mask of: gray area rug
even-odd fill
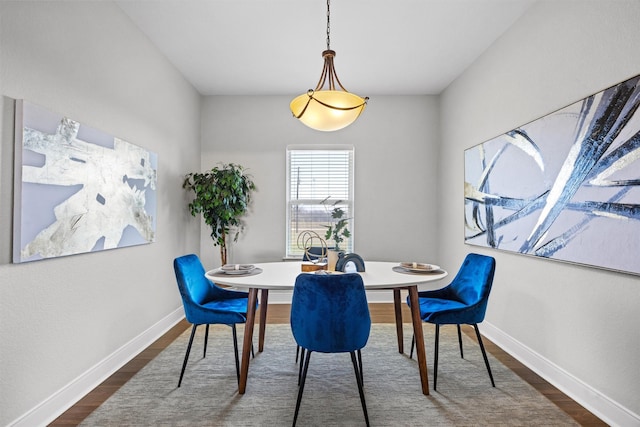
[[[295,361],[296,345],[288,325],[267,325],[265,350],[252,359],[246,393],[238,395],[230,327],[222,325],[211,326],[207,358],[202,358],[204,327],[199,328],[181,387],[176,388],[190,330],[185,332],[80,424],[86,426],[286,426],[292,423],[297,393],[298,366]],[[362,351],[366,400],[371,426],[558,426],[577,425],[569,416],[489,354],[489,358],[497,388],[492,388],[478,345],[463,334],[465,359],[460,358],[454,326],[441,327],[438,391],[433,391],[433,326],[425,324],[425,336],[431,392],[430,396],[422,395],[417,362],[398,352],[394,324],[373,324],[368,344]],[[313,353],[298,420],[298,426],[365,426],[350,355]],[[409,351],[412,329],[410,324],[405,324],[405,349]],[[241,347],[243,328],[238,327],[238,338]]]

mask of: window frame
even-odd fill
[[[308,206],[320,211],[317,215],[328,217],[325,221],[317,221],[328,225],[333,203],[339,200],[342,201],[337,205],[345,210],[350,236],[341,243],[341,250],[347,252],[353,252],[355,231],[354,210],[354,187],[355,146],[346,144],[324,145],[295,144],[286,146],[286,226],[285,259],[302,259],[303,251],[297,247],[297,237],[306,227],[299,228],[295,233],[293,213],[295,207]],[[326,161],[331,162],[329,151],[339,151],[347,158],[346,177],[342,190],[347,192],[337,197],[330,194],[323,193],[305,198],[293,199],[294,189],[292,179],[299,179],[302,174],[293,173],[292,157],[298,152],[302,157],[303,153],[317,151],[320,167],[327,167]],[[329,180],[329,177],[339,175],[335,173],[332,175],[330,170],[315,174],[315,176]],[[324,240],[326,227],[319,225],[320,229],[315,230]],[[344,172],[346,167],[342,163],[336,172]],[[320,210],[322,200],[327,200],[324,207],[324,214]],[[313,176],[313,172],[306,171],[306,176]],[[333,243],[330,239],[327,243],[331,247]],[[331,191],[327,187],[327,192]]]

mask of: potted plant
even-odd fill
[[[332,222],[331,224],[325,226],[327,229],[325,236],[325,240],[333,240],[334,244],[333,248],[336,252],[340,252],[340,244],[351,236],[350,232],[347,227],[347,225],[349,218],[342,218],[345,214],[344,210],[336,205],[342,203],[342,200],[338,200],[332,204],[331,216]],[[326,208],[329,208],[326,203],[328,198],[322,201]]]
[[[235,229],[235,236],[233,240],[237,241],[239,235],[244,229],[244,224],[241,218],[247,211],[251,200],[252,193],[256,188],[251,176],[244,173],[244,167],[231,163],[221,165],[203,173],[190,173],[186,175],[182,187],[195,193],[195,197],[188,206],[192,215],[196,216],[201,213],[205,222],[211,229],[211,236],[214,242],[214,246],[220,246],[221,265],[227,264],[227,249],[228,237],[232,229]]]

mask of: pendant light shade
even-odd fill
[[[291,101],[290,108],[294,116],[307,126],[320,131],[335,131],[343,128],[353,123],[365,109],[368,99],[367,97],[363,98],[346,90],[339,80],[335,71],[333,58],[337,54],[330,47],[330,19],[329,0],[327,0],[327,50],[323,51],[324,65],[320,79],[315,89],[311,89]]]
[[[311,91],[294,98],[290,105],[291,110],[294,116],[307,126],[314,129],[322,131],[335,131],[346,127],[354,122],[365,108],[366,104],[366,100],[357,95],[345,91],[329,90]]]

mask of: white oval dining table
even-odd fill
[[[293,290],[296,278],[300,274],[315,274],[311,272],[302,272],[302,263],[294,261],[275,262],[254,264],[256,270],[247,274],[229,274],[216,269],[205,272],[207,278],[218,284],[248,291],[247,318],[244,335],[239,386],[239,394],[245,394],[246,388],[256,311],[257,294],[260,289],[260,308],[259,352],[263,351],[269,290]],[[411,315],[421,382],[423,394],[429,395],[428,375],[426,360],[426,353],[418,300],[418,285],[442,279],[448,275],[443,269],[427,273],[400,272],[399,262],[387,262],[365,261],[365,272],[360,272],[366,290],[393,289],[396,326],[399,353],[404,353],[401,304],[400,290],[407,288],[411,304]],[[343,274],[338,272],[331,272],[327,274]]]

